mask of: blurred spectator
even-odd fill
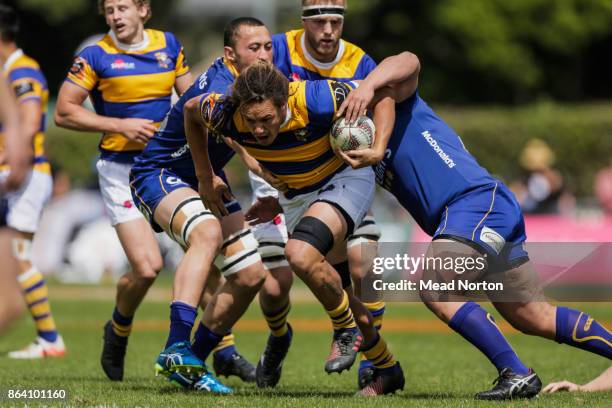
[[[612,159],[611,157],[609,166],[599,171],[595,177],[594,188],[594,192],[600,203],[605,213],[612,215]]]
[[[566,191],[563,177],[559,171],[553,167],[556,159],[553,151],[544,141],[535,138],[528,141],[520,154],[519,161],[521,166],[527,173],[524,180],[511,185],[524,212],[528,214],[559,214],[562,206],[573,206],[573,197]]]

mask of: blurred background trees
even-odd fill
[[[403,50],[410,50],[419,56],[423,65],[419,91],[462,136],[467,146],[487,168],[501,177],[512,178],[520,175],[517,159],[522,146],[531,138],[536,137],[546,141],[557,154],[557,165],[566,176],[570,188],[581,196],[591,194],[593,173],[609,163],[612,152],[612,33],[612,0],[348,0],[349,7],[345,25],[344,37],[362,47],[377,60]],[[195,74],[222,52],[222,28],[229,19],[243,15],[259,16],[276,32],[300,27],[300,0],[152,0],[153,18],[148,26],[175,32],[184,44]],[[40,62],[48,79],[52,96],[56,93],[71,63],[71,57],[80,43],[89,36],[108,31],[103,18],[97,13],[97,0],[0,0],[15,7],[21,12],[24,28],[20,41],[23,48]],[[49,148],[52,158],[62,164],[79,183],[92,178],[90,172],[83,172],[84,160],[95,153],[96,135],[77,135],[50,126]]]

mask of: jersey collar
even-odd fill
[[[119,41],[112,30],[110,30],[109,35],[116,46],[120,49],[127,52],[133,52],[140,51],[146,48],[149,44],[149,38],[148,34],[146,30],[143,31],[143,39],[141,42],[134,44],[126,44]]]
[[[324,63],[317,60],[309,53],[306,47],[305,40],[305,32],[302,32],[300,40],[301,47],[303,51],[305,59],[317,68],[321,70],[328,70],[333,68],[341,59],[344,54],[345,50],[345,45],[344,41],[340,38],[339,44],[339,48],[335,59],[328,63]]]
[[[3,67],[4,72],[5,71],[9,71],[8,70],[13,63],[18,59],[24,55],[22,49],[17,49],[8,57]]]

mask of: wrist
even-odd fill
[[[109,118],[112,120],[104,120],[103,122],[109,123],[108,124],[108,129],[106,129],[107,132],[112,133],[121,133],[122,126],[122,119],[120,118]]]

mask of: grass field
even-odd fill
[[[274,391],[260,391],[253,384],[245,385],[233,377],[224,382],[236,389],[236,396],[214,397],[194,392],[184,392],[153,374],[153,362],[164,343],[167,333],[168,301],[170,290],[167,282],[159,282],[139,311],[128,351],[125,380],[120,383],[109,383],[99,366],[102,326],[112,312],[113,286],[87,287],[51,285],[51,297],[56,320],[69,349],[67,358],[42,361],[13,361],[0,356],[0,406],[25,407],[26,401],[10,401],[5,398],[7,389],[65,389],[68,395],[66,401],[27,402],[28,406],[68,406],[147,407],[236,406],[242,407],[277,406],[295,407],[342,406],[384,407],[399,406],[448,407],[502,406],[498,403],[475,402],[472,394],[489,387],[496,374],[495,370],[479,352],[439,322],[420,304],[388,304],[383,331],[392,350],[403,366],[406,377],[405,391],[393,396],[364,400],[352,397],[356,390],[356,366],[348,373],[329,376],[322,370],[330,341],[330,326],[320,306],[309,300],[308,294],[298,288],[290,317],[296,331],[279,386]],[[538,338],[531,338],[517,333],[502,323],[502,328],[523,360],[535,369],[545,383],[565,378],[584,383],[605,369],[610,362],[581,351]],[[612,407],[612,392],[604,393],[543,395],[534,400],[502,403],[512,407]],[[257,307],[252,306],[235,331],[239,350],[254,363],[263,349],[267,335],[265,325]],[[25,315],[10,332],[0,338],[0,352],[3,356],[10,349],[23,346],[34,337],[34,328],[29,318]],[[609,325],[612,320],[612,306],[602,303],[579,305],[583,309]]]

